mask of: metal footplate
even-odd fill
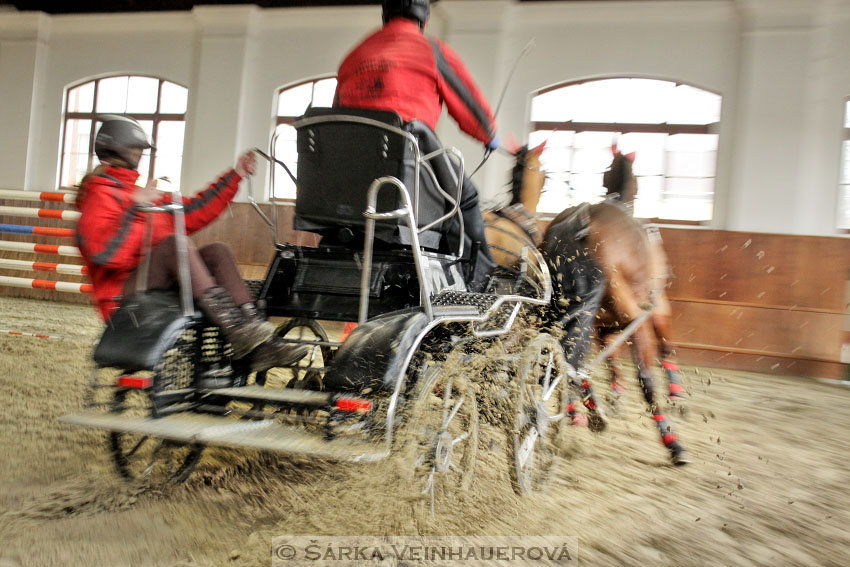
[[[474,308],[478,315],[485,315],[502,296],[495,294],[464,292],[448,290],[442,292],[435,297],[432,302],[437,313],[438,308]],[[489,318],[478,326],[479,331],[498,330],[509,327],[520,306],[514,302],[505,302],[496,311],[490,314]]]
[[[251,386],[205,390],[205,394],[228,397],[234,399],[257,401],[263,401],[274,403],[321,406],[330,404],[334,399],[334,394],[309,390],[265,388],[261,386]]]
[[[374,444],[345,438],[327,440],[323,436],[281,424],[274,420],[248,421],[237,421],[231,418],[186,413],[169,416],[157,419],[128,417],[105,413],[88,412],[60,417],[61,422],[74,425],[148,436],[186,443],[261,450],[290,454],[299,454],[336,461],[375,461],[387,456],[384,448]]]
[[[483,314],[499,299],[498,295],[492,294],[447,290],[443,291],[433,298],[432,303],[435,307],[439,306],[452,307],[473,307],[477,310],[479,314]]]

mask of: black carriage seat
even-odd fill
[[[119,368],[128,372],[147,370],[153,370],[165,352],[191,323],[192,319],[183,315],[177,292],[162,290],[148,290],[125,297],[118,308],[110,318],[93,354],[93,360],[98,367]]]
[[[421,156],[440,147],[433,133],[422,123],[405,124],[396,113],[375,110],[340,108],[312,108],[297,123],[298,174],[295,219],[295,229],[320,233],[326,238],[342,233],[361,235],[365,231],[366,192],[374,180],[384,176],[397,177],[407,189],[414,205],[417,225],[423,227],[445,215],[454,205],[440,193],[425,167],[420,167],[420,182],[418,204],[414,201],[415,152],[411,140],[389,129],[356,121],[363,118],[376,121],[389,127],[411,132],[427,150],[422,150]],[[410,245],[410,236],[405,219],[378,220],[375,233],[376,240],[389,244]],[[379,192],[377,210],[382,213],[400,208],[403,203],[395,188],[384,188]],[[441,237],[439,225],[420,234],[420,246],[435,250],[439,248]],[[445,192],[454,197],[457,185],[447,187],[443,177],[438,176]],[[434,167],[453,172],[446,156],[440,156],[446,163]]]

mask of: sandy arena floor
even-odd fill
[[[521,499],[511,492],[500,434],[484,428],[474,488],[461,497],[459,513],[438,515],[426,525],[411,523],[390,470],[384,465],[339,465],[305,462],[250,452],[211,450],[185,485],[156,490],[119,481],[107,456],[104,434],[58,424],[57,417],[80,409],[89,367],[88,356],[101,327],[91,307],[0,297],[0,328],[42,332],[72,337],[59,341],[0,335],[0,424],[0,567],[45,566],[269,566],[271,537],[284,534],[367,535],[391,534],[548,535],[578,536],[581,565],[726,566],[845,566],[850,564],[850,389],[805,379],[693,368],[685,369],[691,409],[689,420],[675,419],[675,426],[694,462],[683,468],[671,467],[651,419],[644,413],[636,384],[630,385],[627,407],[601,436],[581,428],[571,428],[570,457],[561,460],[556,479],[544,495]]]

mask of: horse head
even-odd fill
[[[511,193],[511,200],[510,205],[521,203],[529,213],[535,213],[539,202],[545,180],[545,174],[541,165],[541,156],[546,144],[546,141],[531,149],[526,145],[511,151],[515,158],[515,164],[512,170]]]
[[[636,179],[633,172],[633,163],[637,153],[622,154],[615,144],[611,149],[614,156],[611,164],[603,176],[603,185],[607,190],[606,195],[616,194],[615,193],[619,195],[618,200],[628,204],[633,202],[637,192],[637,186]]]

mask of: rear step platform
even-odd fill
[[[252,400],[311,405],[325,405],[331,402],[333,394],[325,392],[306,390],[275,388],[266,388],[262,386],[253,385],[241,387],[212,389],[203,391],[204,394],[225,396],[233,399]]]
[[[174,441],[224,447],[245,448],[291,454],[298,454],[336,461],[375,461],[386,457],[387,453],[381,445],[345,438],[328,440],[320,435],[282,424],[274,420],[240,421],[231,418],[185,413],[158,418],[128,417],[105,413],[86,412],[60,417],[59,421],[68,424],[126,433],[145,435]]]

